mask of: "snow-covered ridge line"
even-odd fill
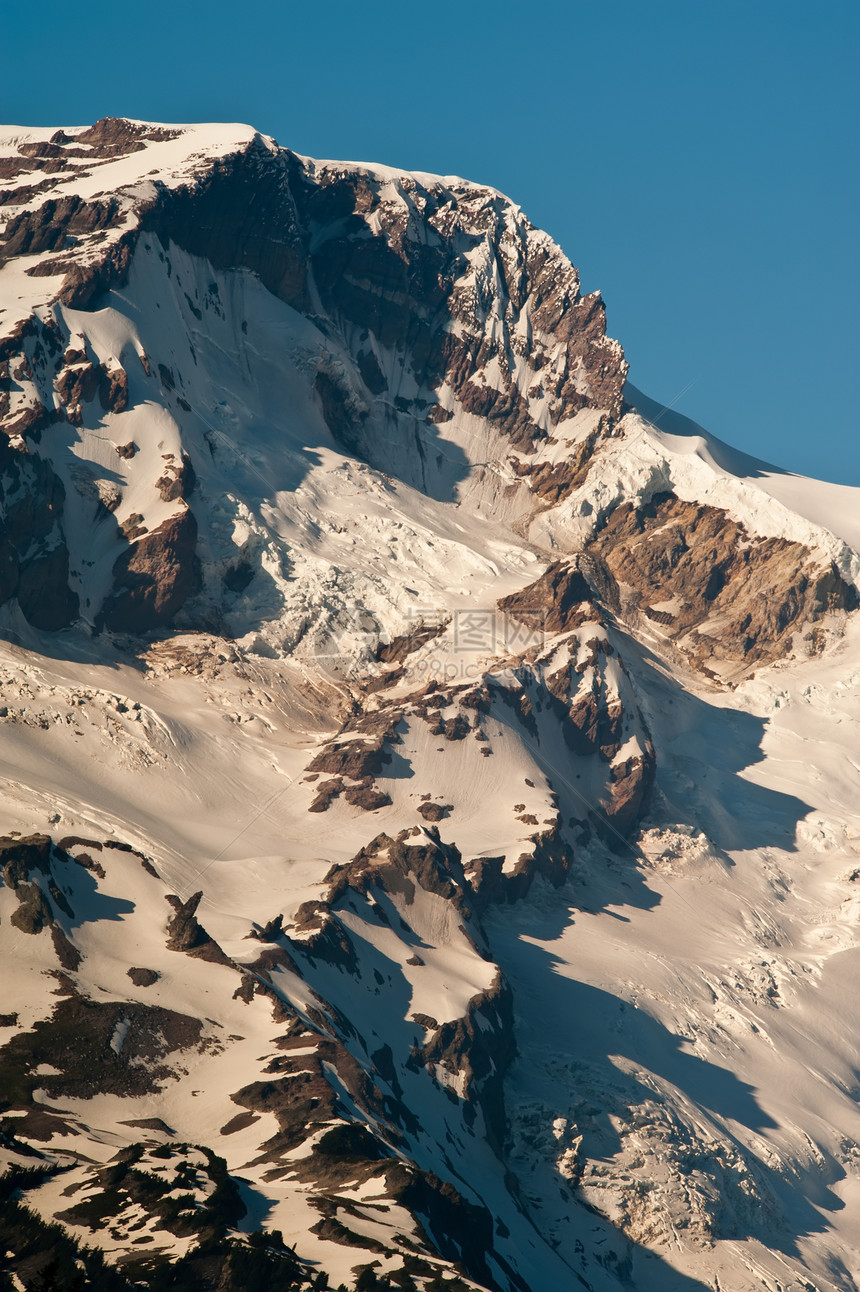
[[[656,495],[670,490],[683,500],[716,507],[742,524],[751,536],[782,538],[802,545],[827,562],[832,561],[844,579],[860,588],[860,553],[835,532],[841,519],[837,516],[833,530],[813,521],[770,494],[755,481],[734,475],[714,461],[705,437],[682,441],[661,431],[643,417],[630,412],[619,425],[617,438],[606,441],[584,485],[572,498],[568,508],[561,508],[551,518],[549,533],[554,535],[571,523],[584,535],[592,532],[615,506],[624,501],[647,503]],[[818,481],[807,480],[805,489],[814,497]]]

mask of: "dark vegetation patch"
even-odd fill
[[[172,1052],[192,1048],[200,1043],[202,1025],[199,1020],[163,1008],[146,1006],[133,1002],[97,1002],[81,997],[67,979],[61,984],[69,994],[58,1001],[50,1018],[37,1022],[29,1032],[19,1032],[0,1051],[0,1087],[3,1107],[32,1107],[34,1090],[43,1089],[50,1098],[65,1097],[87,1099],[100,1092],[131,1096],[157,1092],[173,1072],[165,1061]],[[44,1063],[60,1070],[57,1075],[36,1075],[36,1069]],[[116,1051],[110,1043],[120,1037]]]
[[[123,1150],[95,1175],[99,1188],[58,1216],[59,1220],[97,1230],[132,1204],[138,1204],[159,1226],[178,1236],[220,1237],[238,1224],[246,1212],[237,1184],[228,1173],[225,1161],[207,1148],[191,1149],[204,1157],[205,1166],[189,1156],[189,1146],[175,1143],[152,1150],[147,1156],[143,1145],[137,1144]],[[211,1193],[203,1193],[200,1180],[202,1174],[214,1188]],[[168,1168],[158,1173],[153,1172],[153,1158]]]
[[[237,1212],[235,1183],[228,1177],[219,1181],[205,1208],[205,1224],[194,1232],[198,1240],[186,1256],[173,1261],[160,1252],[126,1257],[119,1268],[109,1265],[101,1251],[87,1246],[58,1223],[45,1222],[25,1201],[27,1191],[41,1184],[52,1173],[43,1167],[28,1170],[14,1166],[0,1181],[0,1287],[11,1289],[13,1272],[29,1292],[140,1292],[258,1292],[305,1292],[330,1286],[326,1273],[308,1269],[285,1243],[279,1231],[252,1233],[241,1239],[226,1233],[225,1222]],[[104,1171],[125,1172],[125,1182],[134,1170],[133,1161],[111,1163]],[[126,1152],[131,1155],[141,1150],[139,1145]],[[223,1168],[222,1159],[210,1157]]]

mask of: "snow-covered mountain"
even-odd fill
[[[500,193],[459,179],[302,158],[243,126],[172,127],[108,118],[89,128],[0,131],[0,669],[2,673],[0,1136],[4,1287],[493,1289],[501,1292],[855,1289],[860,1281],[860,1025],[851,988],[857,957],[860,512],[858,491],[801,480],[735,451],[629,386],[623,352],[563,252]]]

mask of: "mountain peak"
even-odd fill
[[[855,501],[754,462],[636,392],[621,345],[606,334],[605,306],[550,237],[499,191],[460,179],[302,157],[245,126],[171,126],[108,117],[91,127],[0,131],[0,672],[8,789],[0,813],[0,901],[9,1010],[0,1015],[4,1197],[13,1199],[19,1279],[85,1276],[122,1290],[164,1278],[187,1286],[382,1287],[537,1292],[584,1283],[598,1291],[688,1292],[794,1278],[844,1292],[856,1252],[836,1213],[860,1157],[852,1088],[855,1040],[842,1023],[857,874],[855,784],[845,766],[855,727],[858,557]]]

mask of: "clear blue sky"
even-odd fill
[[[45,0],[36,8],[16,2],[3,5],[0,119],[21,124],[80,124],[108,114],[169,121],[246,120],[299,152],[463,175],[502,188],[559,241],[581,272],[584,290],[601,289],[607,302],[610,332],[623,342],[636,384],[663,403],[693,382],[675,406],[730,442],[790,469],[860,485],[860,445],[854,375],[858,351],[858,165],[860,6],[856,0],[541,0],[533,4],[496,0],[274,2],[117,4],[96,0],[77,6]]]

